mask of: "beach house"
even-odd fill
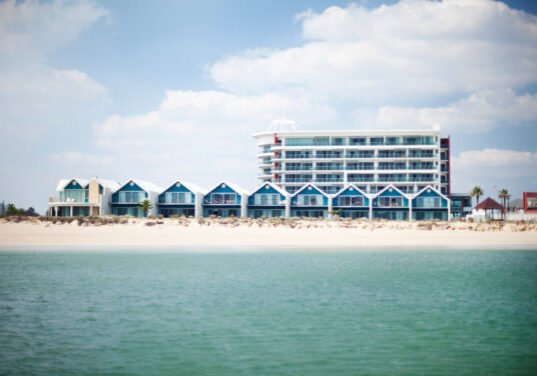
[[[406,195],[393,185],[390,184],[382,190],[373,196],[371,210],[372,208],[372,218],[375,219],[380,219],[378,218],[393,220],[405,220],[409,218],[410,200]]]
[[[291,196],[291,206],[290,211],[292,217],[321,217],[326,218],[328,215],[328,211],[331,210],[331,197],[319,188],[313,184],[306,184]]]
[[[447,197],[429,185],[413,196],[411,200],[411,206],[410,210],[412,213],[411,218],[417,220],[429,220],[433,219],[444,220],[449,220],[451,214],[450,201]]]
[[[334,195],[332,199],[333,211],[337,213],[340,217],[347,218],[369,218],[370,214],[370,199],[367,194],[354,184],[350,184],[342,189]]]
[[[79,178],[61,179],[55,189],[59,193],[59,197],[53,197],[49,198],[48,207],[48,215],[55,216],[92,216],[110,214],[110,207],[108,202],[113,191],[118,189],[119,183],[108,180],[93,178],[88,180]]]
[[[152,207],[149,211],[148,215],[156,215],[158,212],[158,195],[162,192],[162,188],[152,183],[139,180],[130,179],[112,194],[110,203],[112,214],[117,215],[127,215],[135,217],[142,217],[146,215],[139,206],[139,203],[147,199],[151,202]]]
[[[225,182],[221,182],[206,194],[203,201],[204,212],[204,216],[208,217],[212,215],[220,217],[246,217],[247,215],[248,193],[243,189],[233,184]]]
[[[203,216],[203,199],[206,193],[206,190],[192,183],[176,181],[158,196],[158,213],[164,217],[176,216],[180,216],[191,217],[189,216],[199,217]]]
[[[290,198],[288,194],[278,187],[271,183],[264,183],[248,197],[248,216],[256,218],[265,217],[265,218],[274,217],[285,217],[290,215]]]

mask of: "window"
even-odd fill
[[[322,146],[329,145],[329,138],[327,137],[315,137],[313,138],[286,138],[285,141],[285,145],[288,146]]]
[[[117,202],[124,203],[137,203],[141,201],[145,198],[145,196],[143,192],[123,191],[119,192],[119,193]]]
[[[374,156],[374,150],[353,150],[347,152],[347,158],[373,158]]]
[[[370,145],[383,145],[384,143],[384,138],[380,137],[372,137],[374,138],[370,138]]]
[[[356,138],[356,137],[354,138],[350,138],[349,144],[352,145],[365,145],[366,143],[366,138],[364,137]]]
[[[62,192],[60,192],[60,201],[65,202],[84,202],[86,197],[86,195],[85,190],[81,189],[67,189]]]
[[[342,196],[338,198],[339,204],[339,206],[363,206],[363,197],[359,196]]]
[[[286,151],[285,153],[285,157],[290,159],[294,159],[311,158],[312,154],[311,151]]]
[[[306,206],[315,206],[322,205],[322,196],[320,195],[315,194],[313,195],[303,195],[299,196],[297,201],[297,205]]]
[[[165,202],[167,203],[171,203],[188,204],[192,203],[192,194],[189,192],[167,192],[165,195]]]
[[[276,194],[256,194],[254,197],[254,204],[257,205],[280,205],[280,195]]]
[[[348,174],[348,181],[351,182],[369,182],[373,181],[374,174]]]
[[[345,139],[343,138],[338,137],[336,138],[332,138],[332,145],[344,145],[345,143]]]
[[[418,197],[416,200],[416,207],[423,208],[436,208],[441,207],[441,201],[439,197]]]
[[[316,153],[316,157],[319,158],[341,158],[342,156],[342,152],[340,151],[317,151]]]
[[[214,204],[236,204],[237,202],[235,193],[212,193],[211,196],[211,203]]]
[[[401,207],[403,206],[403,202],[402,197],[379,197],[378,200],[378,206],[383,207]]]
[[[285,164],[287,172],[288,171],[305,170],[311,170],[312,168],[312,163],[287,163]]]

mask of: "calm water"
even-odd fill
[[[148,375],[457,375],[528,375],[537,373],[537,252],[409,252],[307,253],[303,252],[210,254],[176,253],[0,253],[0,374],[24,375],[121,374]]]

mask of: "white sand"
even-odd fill
[[[22,246],[33,247],[53,246],[64,247],[88,247],[103,246],[140,247],[155,246],[191,248],[204,247],[215,249],[254,247],[268,249],[289,248],[316,249],[338,249],[343,248],[366,249],[381,247],[395,249],[463,249],[467,248],[482,249],[537,249],[537,231],[524,231],[520,232],[508,230],[494,231],[473,231],[458,229],[441,230],[435,229],[426,231],[417,229],[417,224],[398,225],[394,224],[356,224],[357,228],[346,228],[337,223],[326,222],[318,224],[302,222],[296,227],[265,225],[261,227],[256,223],[244,224],[234,227],[213,223],[209,225],[200,225],[194,220],[187,227],[175,221],[167,221],[163,224],[148,227],[143,220],[135,223],[97,226],[78,226],[76,221],[70,224],[32,223],[0,223],[0,247],[5,250]],[[397,229],[406,226],[410,229]]]

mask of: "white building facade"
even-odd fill
[[[291,194],[301,189],[305,184],[312,183],[328,194],[334,194],[350,184],[354,185],[367,194],[375,194],[391,184],[405,194],[415,194],[429,186],[448,196],[450,195],[450,137],[442,137],[437,130],[414,130],[412,131],[271,131],[253,134],[259,148],[258,163],[260,171],[258,177],[262,183],[271,182]]]

